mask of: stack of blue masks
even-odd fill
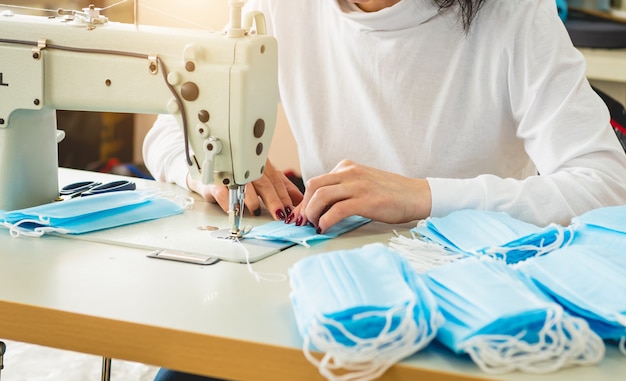
[[[469,257],[434,269],[427,273],[427,285],[434,295],[446,321],[438,331],[436,339],[456,353],[467,353],[484,372],[497,373],[519,370],[529,372],[550,372],[574,364],[594,364],[600,361],[604,355],[605,348],[601,339],[591,331],[585,320],[566,315],[560,305],[550,300],[527,278],[499,260]]]
[[[289,271],[292,290],[291,299],[299,332],[304,339],[304,354],[320,371],[327,379],[335,379],[335,371],[341,369],[341,379],[366,380],[377,378],[390,366],[424,347],[433,339],[437,329],[443,322],[432,295],[425,286],[422,278],[413,272],[404,258],[382,244],[370,244],[359,249],[331,252],[307,257],[297,262]],[[325,353],[321,361],[313,357],[310,352],[311,346]]]
[[[40,236],[46,233],[79,234],[120,226],[182,213],[184,208],[170,200],[142,192],[132,191],[120,191],[84,197],[80,197],[19,210],[9,211],[0,211],[0,224],[10,229],[11,235],[16,236],[22,235],[33,236]]]
[[[592,330],[604,339],[620,340],[622,352],[626,353],[626,255],[624,251],[601,246],[573,245],[553,252],[545,256],[531,259],[515,266],[518,270],[532,279],[544,293],[550,296],[565,308],[572,315],[581,317],[588,322]]]
[[[481,256],[485,255],[499,259],[503,259],[508,263],[516,263],[530,257],[541,255],[569,244],[573,236],[571,229],[553,224],[543,228],[516,219],[504,213],[497,212],[470,210],[461,210],[452,213],[445,217],[437,218],[433,217],[429,218],[412,230],[414,236],[439,246],[447,250],[472,256]]]
[[[358,216],[351,216],[332,226],[328,231],[323,234],[316,234],[316,228],[310,225],[300,226],[293,224],[287,224],[282,221],[274,221],[261,225],[253,227],[251,231],[245,234],[247,238],[291,242],[305,246],[309,246],[310,242],[325,240],[337,237],[342,234],[355,229],[371,221],[370,219]]]

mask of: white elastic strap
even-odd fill
[[[187,209],[194,205],[195,200],[192,196],[186,195],[181,194],[173,192],[167,192],[156,190],[143,190],[139,191],[146,196],[146,199],[155,198],[159,197],[165,199],[172,201],[183,209]]]
[[[421,312],[416,324],[413,315],[416,303],[416,297],[405,306],[400,306],[384,311],[355,315],[353,320],[381,315],[385,317],[386,324],[377,337],[368,339],[361,338],[348,331],[343,325],[332,319],[319,315],[309,328],[308,333],[304,339],[303,352],[308,361],[317,367],[322,375],[329,380],[336,381],[363,381],[376,379],[382,375],[389,367],[426,346],[433,338],[436,330],[429,327]],[[329,327],[333,327],[348,339],[355,344],[348,346],[336,341]],[[395,329],[391,330],[392,318],[404,309],[401,321]],[[324,353],[320,361],[312,355],[311,350],[312,345]],[[340,370],[340,374],[336,374],[335,370]]]
[[[424,273],[432,269],[448,263],[454,262],[464,257],[464,254],[452,252],[439,244],[425,239],[411,231],[412,239],[399,234],[394,230],[395,236],[391,237],[389,246],[398,252],[406,258],[415,272]]]
[[[461,347],[484,372],[491,373],[503,373],[517,370],[533,373],[543,373],[552,372],[564,367],[575,364],[587,365],[598,363],[604,357],[605,349],[602,339],[592,332],[584,320],[565,315],[560,308],[547,310],[545,324],[539,333],[539,342],[531,344],[521,339],[526,333],[522,332],[515,336],[505,335],[478,335],[466,341]]]
[[[537,257],[551,252],[562,247],[569,245],[572,241],[574,236],[574,232],[571,227],[564,228],[561,226],[554,224],[549,225],[549,227],[553,227],[557,232],[555,240],[550,244],[544,246],[545,238],[543,238],[538,245],[524,245],[513,247],[491,247],[474,254],[484,254],[496,259],[502,259],[506,261],[508,252],[515,251],[536,252],[531,257]],[[567,242],[565,240],[566,235],[565,232],[566,230],[570,232]]]
[[[28,223],[41,224],[41,220],[28,219],[24,219],[12,224],[7,222],[3,222],[3,226],[9,229],[10,235],[15,238],[21,236],[36,237],[40,237],[45,233],[34,230],[28,228],[24,228],[19,225]]]

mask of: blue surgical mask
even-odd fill
[[[120,191],[80,198],[76,198],[13,211],[0,211],[0,223],[10,229],[12,235],[40,236],[46,233],[80,234],[178,214],[183,212],[183,207],[168,199],[142,192],[132,191]]]
[[[599,245],[626,252],[626,206],[615,206],[595,209],[572,219],[572,225],[575,231],[574,239],[572,244],[583,245]]]
[[[369,380],[379,377],[388,367],[426,346],[434,337],[438,326],[442,324],[442,319],[433,297],[425,286],[422,277],[413,272],[407,262],[398,254],[382,244],[371,244],[358,249],[331,252],[307,257],[297,262],[289,271],[292,290],[290,295],[298,328],[304,340],[303,350],[308,360],[317,366],[322,374],[329,379],[334,379],[333,370],[338,367],[349,372],[351,379]],[[316,360],[310,353],[311,346],[325,353],[321,361]]]
[[[351,216],[332,226],[328,231],[323,234],[317,234],[315,228],[309,225],[303,226],[297,226],[293,224],[287,224],[282,221],[274,221],[253,227],[250,232],[246,233],[245,237],[266,240],[285,241],[308,246],[310,242],[326,240],[337,237],[342,234],[355,229],[371,221],[370,219],[365,218],[358,216]]]
[[[445,217],[432,217],[425,220],[412,230],[416,239],[436,245],[445,250],[469,256],[488,256],[504,260],[508,263],[515,263],[530,257],[544,254],[570,243],[573,234],[571,229],[553,224],[543,228],[516,219],[505,213],[473,210],[468,209],[454,212]]]
[[[533,280],[543,292],[552,297],[574,316],[578,316],[586,320],[594,332],[604,339],[621,340],[622,351],[626,352],[624,347],[626,339],[626,256],[624,252],[603,246],[573,245],[553,252],[546,256],[530,259],[515,266],[518,270]]]
[[[427,271],[427,285],[436,298],[446,321],[436,334],[438,340],[456,353],[467,353],[482,370],[492,373],[499,373],[517,370],[532,372],[549,372],[574,364],[591,364],[599,362],[605,353],[602,340],[590,330],[585,321],[566,314],[560,306],[549,299],[529,280],[501,261],[488,258],[470,257]]]

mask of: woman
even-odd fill
[[[264,176],[247,187],[246,206],[257,215],[262,201],[274,218],[301,225],[312,222],[320,233],[347,216],[358,215],[389,223],[402,223],[468,208],[506,212],[517,218],[539,225],[554,223],[568,224],[571,218],[594,208],[626,203],[626,157],[610,127],[608,110],[586,81],[584,57],[574,48],[558,15],[554,0],[495,1],[491,0],[250,0],[246,7],[263,11],[270,33],[276,37],[279,45],[279,90],[282,103],[299,150],[302,173],[307,185],[303,196],[269,161]],[[182,136],[172,116],[161,116],[145,139],[144,154],[146,164],[156,178],[186,186],[226,209],[228,205],[226,189],[191,179],[183,169]]]

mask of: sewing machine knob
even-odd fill
[[[181,80],[181,76],[180,73],[173,71],[174,72],[170,72],[167,76],[167,80],[170,85],[175,86],[179,84]]]
[[[206,110],[200,110],[198,113],[198,119],[203,123],[207,123],[210,119],[210,113]]]
[[[182,85],[181,90],[181,94],[183,98],[187,101],[191,102],[196,100],[198,98],[199,94],[199,89],[197,85],[193,82],[186,82]]]
[[[254,132],[254,136],[257,138],[261,138],[263,135],[265,131],[265,123],[263,119],[258,119],[255,123],[253,130]]]

